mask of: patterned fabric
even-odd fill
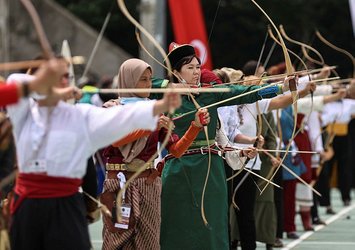
[[[104,222],[103,233],[103,243],[102,250],[120,249],[124,250],[129,249],[160,249],[160,226],[161,220],[160,216],[161,212],[161,204],[160,200],[161,188],[161,180],[158,176],[151,185],[146,184],[146,178],[137,178],[131,183],[126,192],[126,203],[131,204],[131,217],[135,222],[133,226],[126,230],[121,230],[114,233],[110,231],[107,225],[112,219],[105,216],[103,218]],[[117,192],[119,186],[118,179],[106,179],[104,183],[104,192]]]

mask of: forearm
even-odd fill
[[[340,96],[336,93],[329,95],[323,97],[323,100],[324,104],[336,101],[340,99]]]
[[[196,126],[194,122],[192,122],[189,128],[181,139],[175,143],[170,146],[168,150],[169,150],[169,152],[177,158],[181,157],[186,150],[190,147],[192,143],[195,139],[201,130],[202,128]]]
[[[243,134],[239,134],[235,136],[234,141],[235,143],[248,144],[254,144],[254,143],[256,139],[256,137],[253,137],[247,136]]]

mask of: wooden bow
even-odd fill
[[[159,150],[149,158],[147,162],[140,167],[138,169],[132,176],[130,179],[128,179],[123,188],[121,188],[116,198],[116,203],[118,208],[117,211],[117,216],[119,222],[122,218],[121,217],[120,209],[122,205],[122,199],[123,195],[130,183],[132,183],[157,157],[166,146],[169,141],[170,137],[172,133],[173,125],[174,124],[170,123],[166,136],[160,146]],[[117,4],[121,11],[131,23],[147,37],[154,45],[158,50],[161,55],[165,58],[165,51],[149,32],[141,25],[132,16],[127,9],[124,0],[117,0]],[[166,63],[168,68],[171,69],[171,63],[167,58]],[[174,110],[169,110],[169,114],[174,114]],[[172,75],[168,72],[169,75],[172,79]]]
[[[255,0],[251,0],[251,1],[264,15],[269,21],[272,26],[276,32],[278,36],[283,51],[286,68],[287,75],[290,76],[294,74],[294,71],[287,48],[283,39],[279,31],[276,26],[272,20],[267,14]],[[291,143],[294,137],[296,131],[297,117],[297,88],[296,83],[294,79],[293,79],[289,81],[289,87],[292,95],[294,111],[294,126],[291,138],[286,148],[286,152],[288,152],[291,146]],[[275,173],[271,176],[270,180],[272,180],[281,166],[286,157],[287,153],[285,153],[285,154],[281,160],[279,165],[274,172]],[[266,189],[269,184],[269,181],[264,187],[261,193]]]
[[[349,57],[353,65],[352,79],[353,78],[355,78],[355,59],[353,55],[349,52],[343,49],[338,47],[330,42],[326,39],[321,34],[317,29],[316,32],[316,36],[324,43],[335,50],[341,53],[347,55],[345,56]]]
[[[38,14],[35,8],[30,0],[21,0],[22,3],[28,12],[35,27],[38,37],[43,53],[44,57],[47,59],[52,59],[54,58],[54,54],[43,28],[43,27]],[[106,206],[96,199],[92,197],[88,197],[98,204],[98,206],[101,210],[101,211],[109,216],[111,215],[110,211],[108,210]]]

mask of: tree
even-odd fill
[[[322,53],[327,64],[340,66],[337,71],[345,78],[352,70],[352,65],[349,59],[325,45],[315,37],[315,29],[319,30],[328,40],[354,54],[355,46],[348,2],[347,0],[296,0],[292,1],[272,0],[259,0],[258,2],[265,10],[276,24],[283,24],[288,34],[293,38],[304,42],[313,46]],[[207,30],[210,35],[210,43],[214,67],[228,66],[240,69],[247,60],[258,58],[265,37],[268,21],[254,5],[248,0],[201,0],[204,12]],[[134,56],[138,56],[138,44],[135,39],[133,26],[126,19],[118,9],[115,0],[93,0],[89,1],[81,0],[56,0],[94,28],[100,30],[110,6],[114,5],[111,19],[106,32],[106,36]],[[138,18],[138,10],[139,0],[126,1],[127,7],[134,17]],[[281,49],[277,46],[268,66],[284,60]],[[174,39],[171,29],[170,19],[168,16],[167,33],[167,39],[168,43]],[[300,47],[287,43],[287,47],[300,54]],[[265,53],[269,51],[274,41],[267,39]],[[331,17],[337,16],[336,21]]]

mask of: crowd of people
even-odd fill
[[[286,76],[284,63],[265,69],[260,62],[250,61],[240,70],[225,67],[211,71],[201,68],[201,62],[192,45],[171,43],[166,60],[171,62],[173,79],[154,79],[154,69],[144,61],[134,58],[127,60],[120,66],[114,81],[118,89],[132,89],[132,92],[105,94],[89,92],[68,85],[68,63],[62,58],[51,59],[29,74],[11,74],[0,86],[0,106],[4,107],[0,117],[0,184],[1,194],[0,239],[4,247],[15,249],[92,249],[87,224],[94,223],[101,208],[103,224],[103,249],[236,249],[240,245],[243,250],[255,249],[257,241],[265,243],[267,249],[283,246],[282,238],[298,239],[294,216],[299,212],[305,231],[314,230],[314,225],[325,224],[318,214],[318,206],[324,206],[328,214],[336,213],[330,203],[330,181],[333,165],[337,162],[338,184],[344,206],[350,205],[352,188],[355,181],[351,179],[355,171],[351,151],[355,146],[355,79],[346,86],[325,85],[317,86],[314,80],[328,79],[331,70],[325,66],[316,74],[305,73]],[[138,92],[139,89],[185,89],[183,93],[168,91],[164,93]],[[298,84],[296,104],[289,86],[295,80]],[[159,149],[167,150],[166,154],[159,153],[163,159],[154,164]],[[197,88],[210,88],[210,92],[188,92]],[[112,81],[105,79],[105,87],[111,87]],[[77,104],[67,103],[73,97],[77,100]],[[227,92],[218,91],[223,87]],[[270,75],[280,75],[269,79]]]

